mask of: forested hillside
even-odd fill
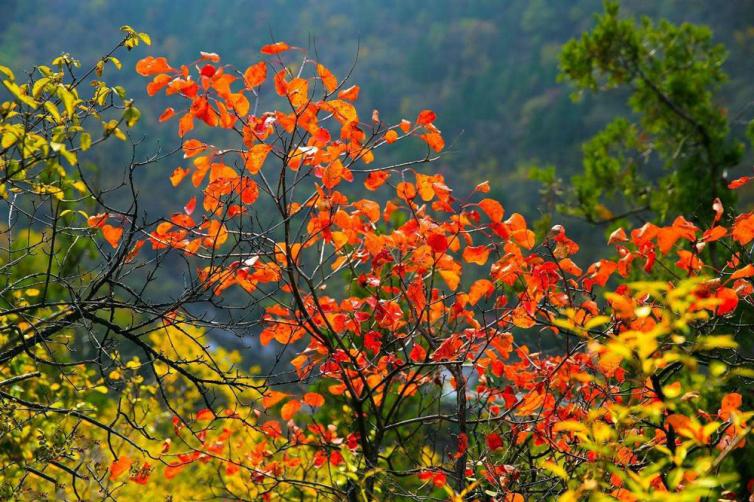
[[[581,144],[618,114],[626,111],[625,91],[620,90],[596,96],[587,94],[579,104],[570,100],[571,87],[556,81],[560,46],[588,29],[601,8],[600,0],[422,1],[388,0],[384,2],[187,1],[139,0],[131,2],[2,0],[4,14],[0,20],[0,57],[18,71],[59,54],[61,47],[84,62],[91,62],[118,39],[120,26],[126,23],[153,34],[154,51],[176,60],[190,60],[201,50],[215,51],[234,61],[252,61],[257,46],[278,39],[293,41],[328,55],[328,63],[341,75],[353,67],[353,80],[361,82],[364,106],[380,109],[386,116],[410,115],[413,102],[431,102],[442,118],[439,124],[449,142],[446,154],[434,167],[453,180],[493,179],[495,192],[508,206],[534,220],[552,209],[539,196],[537,183],[528,180],[530,165],[554,165],[564,180],[581,169]],[[716,41],[724,44],[731,54],[724,68],[731,78],[716,98],[735,117],[747,111],[752,97],[747,88],[754,77],[754,5],[744,0],[717,2],[670,0],[652,2],[622,1],[622,14],[709,25]],[[165,149],[178,144],[153,124],[163,108],[152,102],[141,108],[146,118],[134,134],[143,134],[152,147],[158,138]],[[595,234],[593,227],[573,222],[573,234],[590,240]],[[124,72],[114,77],[126,84],[135,84],[134,73]],[[152,200],[147,203],[163,210],[172,205],[170,200]],[[150,182],[163,183],[156,172]],[[145,94],[132,94],[141,102]]]

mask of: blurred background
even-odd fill
[[[517,211],[534,220],[546,211],[536,183],[528,179],[530,165],[553,165],[564,179],[580,169],[581,144],[616,115],[625,112],[625,95],[620,91],[589,96],[577,103],[571,100],[568,86],[557,82],[559,50],[563,43],[592,27],[594,14],[602,10],[601,0],[438,0],[430,1],[382,0],[343,1],[163,0],[0,0],[0,63],[20,72],[47,61],[65,50],[89,66],[120,39],[119,27],[126,24],[152,35],[153,47],[140,47],[123,59],[124,70],[107,78],[125,85],[144,113],[139,131],[152,141],[161,140],[166,147],[178,144],[172,127],[160,126],[155,120],[164,107],[160,99],[145,99],[144,80],[131,70],[137,60],[149,54],[167,56],[172,63],[195,60],[200,50],[220,53],[224,62],[243,68],[257,61],[259,46],[280,39],[318,53],[325,64],[342,77],[358,57],[352,79],[361,85],[361,113],[377,107],[387,122],[414,117],[420,108],[433,108],[439,115],[438,125],[449,143],[449,153],[435,166],[457,185],[490,180],[494,196],[502,199],[508,212]],[[731,78],[719,95],[721,105],[736,114],[749,106],[754,68],[754,2],[747,0],[706,1],[682,0],[626,0],[621,3],[624,15],[646,15],[653,19],[707,24],[730,52],[726,70]],[[567,226],[574,237],[590,237],[595,229],[574,220]],[[162,198],[148,202],[154,211],[172,210],[175,201]],[[173,165],[147,175],[167,187],[167,174]]]

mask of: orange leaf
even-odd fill
[[[431,132],[420,136],[427,144],[428,146],[436,152],[440,152],[444,148],[445,144],[444,140],[439,132]]]
[[[476,185],[475,190],[476,192],[485,193],[489,193],[490,189],[490,185],[488,180],[483,182]]]
[[[440,270],[439,274],[450,290],[455,291],[460,283],[460,276],[458,272],[451,270]]]
[[[746,278],[754,276],[754,265],[749,264],[733,273],[729,278],[729,280],[733,280],[741,278]]]
[[[246,88],[252,88],[261,85],[265,80],[267,76],[267,65],[263,60],[257,63],[248,67],[244,73],[244,80]]]
[[[545,399],[545,395],[540,393],[536,391],[530,391],[523,399],[516,411],[519,416],[523,416],[532,414],[536,411],[540,409]]]
[[[608,245],[611,245],[616,242],[625,242],[629,240],[624,229],[621,227],[612,232],[608,240]]]
[[[102,226],[102,232],[105,239],[113,248],[117,248],[120,240],[123,233],[123,229],[119,227],[115,227],[111,225],[107,224]]]
[[[218,54],[201,51],[200,52],[200,59],[202,60],[206,60],[211,62],[215,62],[215,63],[220,61],[220,57]]]
[[[193,121],[193,115],[189,112],[182,116],[179,122],[179,126],[178,133],[179,137],[183,137],[187,133],[192,130],[194,126]]]
[[[109,217],[109,213],[100,213],[96,215],[91,216],[87,219],[87,223],[90,228],[101,228],[105,223]]]
[[[300,401],[296,400],[291,400],[284,405],[281,410],[281,417],[287,421],[291,419],[298,412],[301,407]]]
[[[487,261],[490,251],[488,247],[484,245],[480,246],[468,246],[464,249],[463,254],[463,258],[466,262],[470,263],[474,263],[478,265],[483,266]]]
[[[175,187],[181,183],[181,182],[188,173],[188,169],[185,169],[181,167],[177,167],[170,176],[170,180],[173,187]]]
[[[732,236],[739,244],[744,245],[748,244],[754,237],[754,214],[750,213],[746,213],[736,217],[731,233]]]
[[[164,478],[169,480],[174,478],[189,462],[179,462],[177,463],[172,463],[166,466],[163,472]]]
[[[260,50],[260,53],[268,55],[274,55],[279,53],[284,52],[290,49],[290,47],[287,43],[283,42],[276,42],[276,43],[264,45]]]
[[[503,217],[505,213],[503,206],[497,201],[493,199],[484,199],[478,203],[481,208],[492,222],[498,223],[501,222]]]
[[[396,193],[399,198],[409,201],[415,198],[417,193],[415,187],[412,183],[408,182],[399,182],[396,187]]]
[[[721,402],[721,415],[726,414],[728,415],[720,418],[727,419],[731,411],[734,411],[740,409],[742,402],[742,395],[738,393],[727,393],[723,398]]]
[[[174,70],[168,63],[166,57],[157,57],[147,56],[147,57],[137,62],[136,67],[136,72],[142,76],[148,76],[161,73],[169,72]]]
[[[367,178],[364,183],[364,185],[368,190],[373,191],[377,190],[381,186],[383,185],[388,178],[390,174],[386,171],[373,171],[368,174]]]
[[[190,158],[195,156],[203,152],[207,147],[207,145],[200,141],[195,139],[190,139],[183,143],[182,147],[184,154],[184,158]]]
[[[214,412],[207,408],[206,408],[199,410],[196,414],[196,421],[209,421],[214,420],[215,416]]]
[[[154,95],[169,84],[172,79],[169,75],[165,74],[157,74],[153,79],[147,86],[146,89],[149,96],[153,96]]]
[[[273,407],[288,396],[286,393],[272,390],[268,390],[263,396],[262,402],[264,407],[269,408]]]
[[[331,112],[338,121],[342,124],[346,124],[350,122],[358,122],[358,114],[355,107],[349,102],[342,100],[333,100],[325,102],[321,102],[320,106],[323,110]]]
[[[705,231],[702,237],[702,242],[711,242],[716,241],[727,235],[727,229],[723,227],[718,225],[709,229]]]
[[[132,464],[132,459],[126,455],[122,455],[119,459],[113,462],[110,467],[110,472],[109,479],[114,480],[116,479],[125,472],[129,470]]]
[[[561,269],[565,272],[575,276],[580,276],[582,273],[582,269],[575,264],[570,258],[564,258],[559,261],[559,265]]]
[[[252,174],[257,174],[264,163],[269,153],[272,149],[271,145],[263,144],[256,144],[245,154],[246,158],[245,165],[246,169]]]
[[[486,279],[481,279],[474,282],[471,286],[469,290],[469,302],[472,306],[476,304],[483,296],[488,296],[494,292],[494,284],[490,280]]]
[[[308,405],[312,407],[321,407],[325,402],[324,396],[318,393],[310,392],[303,395],[303,401]]]
[[[354,85],[346,89],[342,90],[338,93],[338,98],[350,101],[356,101],[359,96],[360,88],[358,85]]]
[[[393,143],[398,140],[398,135],[396,131],[394,130],[389,130],[385,135],[384,140],[389,144]]]
[[[337,87],[337,80],[335,76],[322,64],[317,64],[317,72],[324,86],[328,93],[334,92]]]
[[[194,211],[196,206],[196,196],[192,196],[192,198],[188,201],[184,207],[184,212],[188,215],[190,216]]]

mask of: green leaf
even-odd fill
[[[125,111],[123,117],[126,124],[129,128],[135,126],[139,119],[141,115],[140,110],[131,104]]]

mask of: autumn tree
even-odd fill
[[[196,262],[197,280],[212,287],[218,305],[235,310],[230,291],[239,288],[265,308],[260,342],[293,350],[291,379],[314,387],[280,390],[270,375],[256,406],[237,410],[201,432],[235,421],[267,435],[269,439],[224,453],[223,458],[255,482],[224,487],[232,497],[283,496],[348,498],[418,498],[435,490],[452,498],[498,497],[508,499],[561,497],[565,500],[601,493],[636,501],[660,493],[683,500],[735,488],[729,453],[742,445],[748,430],[740,392],[721,397],[721,386],[752,376],[732,337],[716,333],[752,288],[746,279],[754,270],[734,248],[752,241],[745,214],[731,228],[733,260],[721,268],[705,266],[700,255],[705,246],[726,238],[730,230],[720,225],[723,203],[709,200],[710,228],[701,228],[680,217],[667,227],[649,224],[628,234],[620,229],[609,239],[619,252],[618,260],[604,259],[582,270],[573,260],[580,247],[557,225],[540,244],[520,214],[506,215],[502,203],[486,197],[488,182],[456,194],[440,175],[423,173],[420,167],[442,153],[444,143],[433,112],[424,109],[412,120],[384,122],[377,110],[362,122],[354,105],[359,92],[299,49],[280,41],[260,49],[269,58],[238,71],[208,52],[190,66],[173,67],[163,58],[146,58],[137,65],[138,72],[152,79],[147,90],[183,97],[185,106],[165,110],[163,117],[177,116],[187,166],[173,170],[172,184],[189,181],[199,192],[186,205],[204,209],[200,221],[179,215],[149,236],[153,247],[171,246]],[[416,137],[426,144],[426,155],[399,165],[381,166],[375,159],[382,147]],[[626,277],[636,268],[650,275],[655,267],[671,270],[677,281],[607,286],[611,277]],[[522,329],[552,337],[561,350],[551,356],[515,343]],[[193,137],[196,123],[226,130],[237,144],[209,144]],[[369,191],[387,191],[388,201],[349,198],[345,186],[357,180]],[[250,114],[266,99],[275,106],[268,112]],[[170,464],[172,469],[189,470],[192,458]],[[181,311],[174,323],[193,323],[191,313]],[[720,280],[689,279],[705,272]],[[715,380],[704,378],[699,366],[708,367]],[[605,289],[606,304],[599,301],[598,290]],[[473,280],[476,269],[489,278]],[[270,287],[286,294],[269,296]]]

